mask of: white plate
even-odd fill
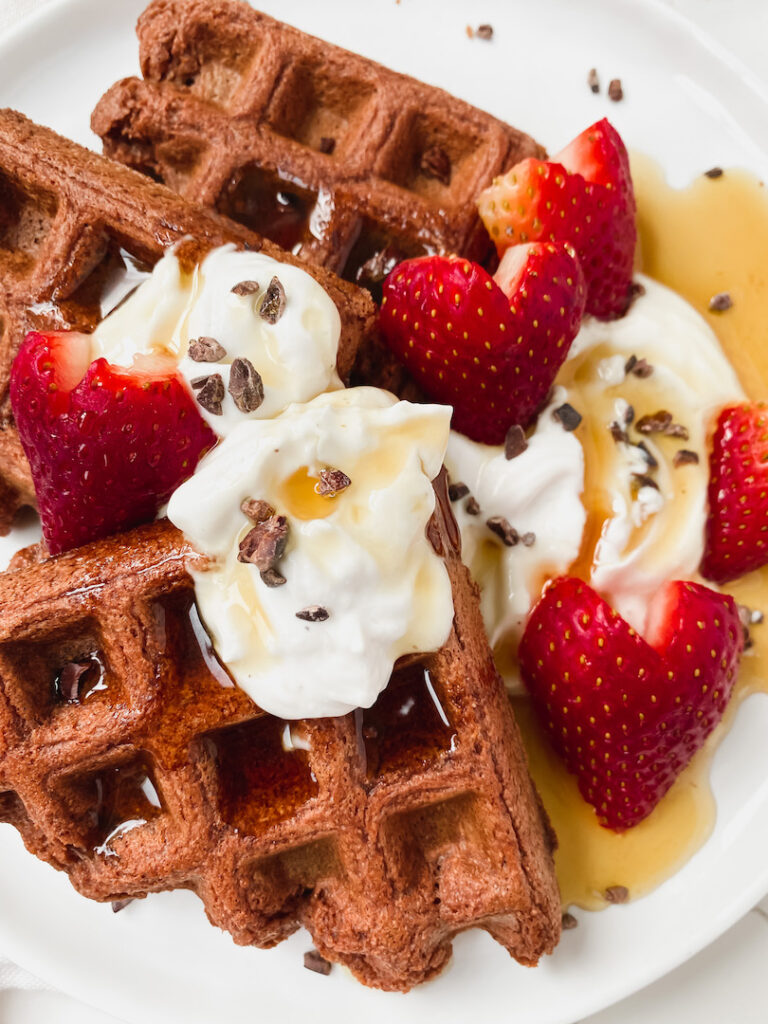
[[[131,906],[118,916],[77,896],[65,878],[26,854],[14,830],[0,828],[0,949],[55,986],[136,1024],[297,1020],[310,1014],[321,1024],[358,1015],[372,1024],[388,1024],[394,1013],[402,1024],[467,1020],[502,1014],[528,1024],[568,1024],[621,998],[673,968],[718,936],[768,891],[768,698],[751,698],[715,758],[713,781],[719,811],[716,830],[706,846],[670,881],[646,899],[599,914],[580,914],[581,927],[566,934],[556,954],[534,972],[519,967],[484,933],[467,934],[457,939],[454,962],[441,978],[403,998],[363,989],[338,968],[326,979],[301,969],[301,954],[310,944],[302,933],[270,953],[235,947],[227,936],[208,926],[200,904],[190,893],[165,894]],[[364,7],[339,0],[265,0],[262,6],[283,19],[450,90],[535,135],[554,150],[589,123],[607,112],[631,146],[661,159],[674,183],[682,183],[713,164],[742,165],[768,177],[768,98],[738,63],[676,15],[645,0],[541,0],[523,5],[498,2],[368,0]],[[138,67],[132,26],[144,0],[61,0],[0,43],[0,104],[13,106],[85,144],[96,145],[88,129],[89,112],[107,85]],[[604,81],[619,75],[625,86],[625,102],[615,105],[587,90],[584,76],[591,65],[599,68]],[[464,28],[468,20],[495,26],[494,43],[467,40]],[[22,540],[16,535],[0,544],[0,560]]]

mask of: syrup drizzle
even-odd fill
[[[710,322],[749,397],[756,399],[768,396],[768,349],[764,343],[764,327],[768,313],[768,276],[762,270],[768,250],[768,204],[762,184],[746,172],[726,170],[719,179],[699,178],[683,191],[667,186],[661,168],[645,156],[632,155],[632,169],[638,206],[641,270],[679,293]],[[559,839],[556,867],[564,904],[599,910],[606,905],[605,890],[612,885],[626,885],[632,899],[646,894],[679,869],[703,845],[713,829],[716,810],[709,783],[711,758],[742,700],[752,692],[768,692],[768,627],[757,626],[752,629],[753,647],[744,654],[737,686],[725,718],[652,814],[637,827],[619,835],[598,825],[593,809],[581,799],[574,776],[568,774],[548,743],[524,698],[515,700],[515,711],[524,737],[532,774]],[[768,571],[768,567],[724,587],[739,603],[768,612]],[[734,298],[733,309],[720,314],[709,311],[709,298],[725,290]],[[586,573],[594,541],[588,538],[576,568]]]

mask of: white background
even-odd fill
[[[589,1019],[588,1024],[762,1024],[768,1021],[768,992],[765,978],[768,961],[768,898],[711,947],[645,991]],[[768,85],[768,2],[764,0],[665,0],[670,6],[690,19],[731,50]],[[49,1024],[115,1024],[114,1020],[58,994],[33,990],[35,979],[3,962],[0,949],[0,1024]],[[0,0],[0,34],[26,13],[44,6],[42,0]],[[103,0],[107,5],[121,0]],[[254,1007],[254,1018],[258,1018],[258,1007]],[[515,1013],[510,1003],[510,1017]]]

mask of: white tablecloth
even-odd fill
[[[742,1024],[765,1024],[768,1020],[768,982],[765,975],[768,962],[768,897],[707,950],[641,993],[581,1023],[586,1024]],[[765,53],[768,48],[768,0],[665,0],[668,4],[702,26],[768,83]],[[25,971],[4,959],[0,950],[0,1024],[116,1024],[120,1022],[54,991]],[[45,6],[51,0],[0,0],[0,35],[21,18]]]

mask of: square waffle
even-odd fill
[[[486,642],[474,586],[460,560],[458,530],[450,510],[444,473],[435,483],[439,501],[428,531],[434,549],[445,558],[452,584],[456,617],[448,641],[438,652],[402,661],[373,707],[338,718],[287,723],[263,713],[231,681],[214,656],[197,614],[187,560],[195,555],[167,520],[37,563],[33,554],[19,559],[0,581],[0,818],[17,826],[31,852],[68,873],[77,890],[96,900],[117,900],[182,886],[198,893],[212,922],[230,932],[238,943],[271,947],[303,923],[323,956],[346,965],[361,981],[384,989],[405,990],[439,972],[450,956],[452,936],[473,925],[484,928],[523,964],[533,964],[558,941],[560,914],[548,826],[528,774],[519,735]],[[73,689],[72,665],[82,671]]]
[[[7,530],[18,507],[34,504],[34,491],[26,462],[11,415],[8,391],[11,363],[28,330],[92,330],[108,310],[109,297],[124,281],[137,283],[171,244],[184,242],[179,256],[192,265],[200,261],[209,249],[228,243],[259,250],[284,262],[298,264],[298,259],[238,224],[186,202],[171,191],[126,168],[86,150],[8,110],[0,110],[0,412],[0,529]],[[369,342],[375,329],[375,309],[367,294],[319,267],[302,266],[328,291],[339,311],[342,324],[337,366],[342,379],[348,379],[357,351]]]
[[[153,0],[137,25],[143,79],[128,78],[111,87],[96,107],[91,122],[108,155],[165,183],[181,194],[249,226],[289,250],[373,290],[400,259],[437,252],[451,252],[482,260],[492,248],[476,214],[475,199],[492,178],[526,157],[545,154],[532,138],[449,94],[283,24],[236,0]]]
[[[442,477],[437,480],[438,505],[428,535],[449,569],[456,612],[451,636],[438,652],[400,662],[375,706],[341,718],[287,723],[264,714],[233,684],[215,657],[197,612],[187,564],[193,553],[176,530],[164,521],[46,560],[39,549],[20,555],[0,578],[0,819],[17,827],[33,853],[66,872],[83,895],[100,900],[117,900],[184,886],[199,894],[210,918],[241,943],[271,946],[304,923],[322,955],[345,964],[366,984],[403,991],[437,973],[449,959],[452,935],[471,926],[483,927],[525,965],[552,949],[559,936],[560,912],[549,828],[530,780],[519,735],[485,638],[475,587],[460,560],[458,535]],[[222,242],[258,246],[280,259],[296,261],[246,229],[195,208],[160,185],[73,145],[11,112],[0,112],[0,183],[6,199],[0,242],[5,387],[14,349],[26,329],[92,328],[101,320],[108,279],[154,263],[167,245],[184,239],[180,257],[192,262]],[[365,293],[321,268],[307,267],[335,299],[344,325],[339,364],[344,374],[371,330],[373,306]],[[11,419],[5,419],[0,452],[14,500],[31,500],[31,486]],[[19,461],[6,458],[15,443]]]

